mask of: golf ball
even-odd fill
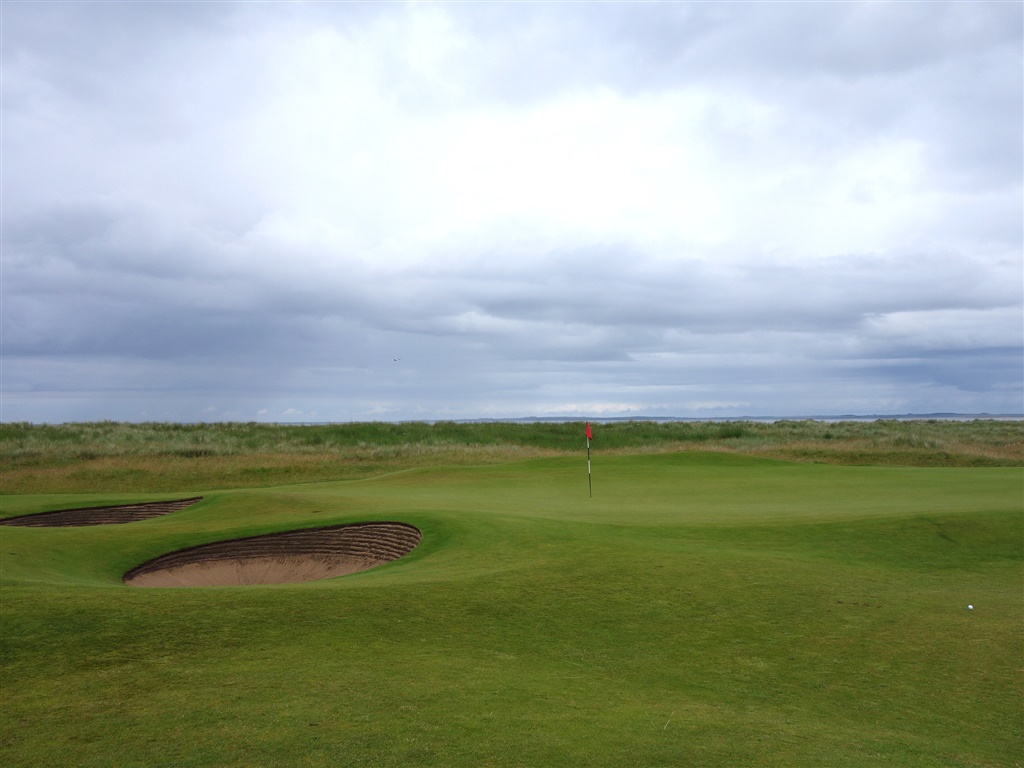
[[[970,605],[967,606],[968,610],[973,610],[973,605],[968,604]]]

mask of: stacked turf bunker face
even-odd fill
[[[320,580],[367,570],[402,557],[414,549],[423,537],[418,528],[401,522],[364,522],[269,534],[196,546],[163,555],[133,568],[121,578],[126,585],[143,587],[229,586],[286,583]],[[2,525],[29,527],[73,527],[130,523],[176,512],[200,501],[202,496],[182,500],[100,507],[80,508],[24,515],[0,521]]]
[[[122,524],[144,520],[176,512],[202,500],[202,496],[176,500],[112,506],[79,508],[17,516],[0,521],[1,525],[28,527],[76,527],[115,524]]]
[[[398,522],[368,522],[278,533],[214,543],[186,549],[164,555],[134,568],[123,576],[123,582],[131,586],[166,587],[247,585],[302,582],[341,576],[369,569],[397,559],[407,554],[419,544],[423,534],[413,526]]]

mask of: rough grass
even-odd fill
[[[369,476],[412,467],[491,464],[531,457],[579,454],[584,448],[583,423],[437,422],[282,425],[251,423],[190,424],[102,422],[60,425],[0,424],[0,493],[131,491],[159,491],[191,486],[209,488],[251,487]],[[872,465],[936,466],[1024,466],[1024,421],[979,420],[963,422],[931,420],[832,423],[806,420],[772,422],[615,422],[595,425],[594,451],[603,454],[628,454],[673,451],[712,450],[805,462]]]

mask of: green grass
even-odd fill
[[[0,528],[0,645],[3,663],[0,759],[5,766],[941,766],[1016,766],[1024,753],[1022,721],[1024,474],[1019,467],[844,466],[779,460],[729,449],[717,438],[703,441],[710,451],[657,452],[657,440],[594,455],[594,498],[588,498],[584,455],[565,456],[543,424],[531,448],[544,455],[499,462],[486,440],[448,464],[425,466],[428,449],[374,465],[373,477],[318,482],[301,470],[294,485],[210,489],[201,474],[175,488],[175,495],[204,494],[204,502],[173,515],[128,525],[70,529]],[[150,557],[185,546],[265,532],[354,521],[393,519],[414,523],[425,533],[422,544],[403,560],[361,574],[308,584],[240,588],[134,589],[121,585],[120,574]],[[0,515],[169,496],[154,492],[43,493],[0,496]],[[238,447],[238,470],[253,459]]]

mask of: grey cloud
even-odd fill
[[[501,342],[519,356],[532,349],[541,354],[576,344],[584,356],[599,348],[614,358],[662,344],[667,331],[720,334],[755,328],[765,331],[856,333],[867,318],[894,312],[1012,306],[1019,301],[1018,268],[996,273],[957,255],[888,257],[838,256],[808,265],[742,263],[726,268],[697,259],[660,263],[632,254],[628,259],[582,253],[550,260],[539,272],[532,263],[517,272],[514,259],[500,259],[492,272],[478,264],[476,273],[438,274],[411,272],[397,277],[356,269],[316,285],[305,270],[292,278],[281,272],[247,274],[243,263],[235,273],[217,274],[175,264],[171,253],[134,260],[137,255],[99,249],[76,261],[77,244],[48,257],[39,252],[8,269],[7,286],[19,318],[5,340],[19,350],[18,330],[35,345],[50,337],[54,350],[82,344],[94,352],[144,353],[144,338],[159,339],[160,357],[198,349],[228,355],[269,348],[282,355],[329,317],[352,321],[367,329],[422,335],[450,335]],[[67,322],[42,330],[62,314],[67,314]],[[47,308],[61,296],[61,313]],[[102,230],[86,227],[69,231],[94,233]]]
[[[528,14],[511,5],[495,4],[463,8],[451,14],[459,24],[496,44],[496,56],[484,56],[481,69],[469,76],[493,78],[493,82],[477,86],[487,93],[520,94],[531,87],[537,97],[556,88],[576,88],[601,83],[629,92],[740,79],[744,89],[754,80],[770,88],[822,78],[849,80],[908,74],[939,65],[952,57],[990,56],[993,49],[1020,53],[1021,6],[1009,3],[919,5],[858,3],[820,4],[765,3],[755,4],[672,3],[644,4],[612,3],[589,7],[583,15],[569,5],[547,4]],[[520,55],[523,50],[534,51],[532,58]]]
[[[867,316],[897,311],[1014,305],[1021,295],[1013,281],[1021,271],[1011,267],[995,275],[985,265],[956,254],[919,254],[833,257],[808,264],[760,263],[755,257],[726,267],[717,262],[693,258],[661,263],[627,250],[615,261],[590,260],[584,253],[562,261],[553,258],[532,281],[525,274],[512,279],[507,265],[499,267],[498,278],[472,280],[464,277],[456,286],[461,299],[496,317],[556,322],[575,322],[622,327],[651,325],[671,327],[685,326],[706,331],[751,327],[797,329],[854,328]]]

